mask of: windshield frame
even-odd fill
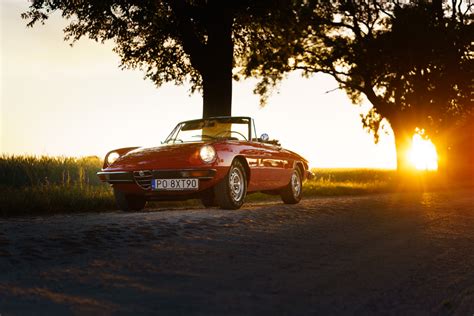
[[[212,120],[231,120],[231,121],[225,123],[232,123],[232,120],[236,121],[234,124],[245,124],[245,123],[236,122],[240,120],[247,120],[247,141],[252,141],[253,139],[252,127],[255,128],[254,120],[250,117],[242,116],[220,116],[218,117],[212,117],[201,119],[197,119],[185,121],[178,123],[167,137],[162,143],[165,144],[172,144],[193,143],[189,141],[183,142],[179,141],[177,137],[182,128],[185,124],[192,123],[196,123],[201,121]],[[194,141],[192,142],[200,142],[205,141],[202,139]]]

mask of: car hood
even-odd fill
[[[143,147],[135,149],[120,157],[110,166],[106,169],[111,171],[116,170],[137,170],[162,169],[187,168],[202,164],[202,162],[199,157],[199,151],[202,146],[206,144],[205,142],[199,142],[195,143],[188,143],[167,145],[163,145],[156,147]]]

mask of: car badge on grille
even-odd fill
[[[138,175],[142,177],[145,176],[145,173],[146,172],[142,171],[137,172],[140,174]]]

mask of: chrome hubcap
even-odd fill
[[[291,181],[291,185],[293,194],[294,197],[298,197],[300,195],[301,189],[301,180],[298,174],[297,175],[297,171],[294,171],[292,175]]]
[[[244,192],[244,180],[243,176],[241,172],[238,168],[233,168],[230,173],[229,178],[229,186],[231,195],[233,200],[237,202],[241,200],[243,196]]]

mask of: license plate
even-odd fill
[[[152,179],[152,189],[155,190],[178,191],[189,190],[198,190],[199,186],[199,179],[193,178],[187,179]]]

